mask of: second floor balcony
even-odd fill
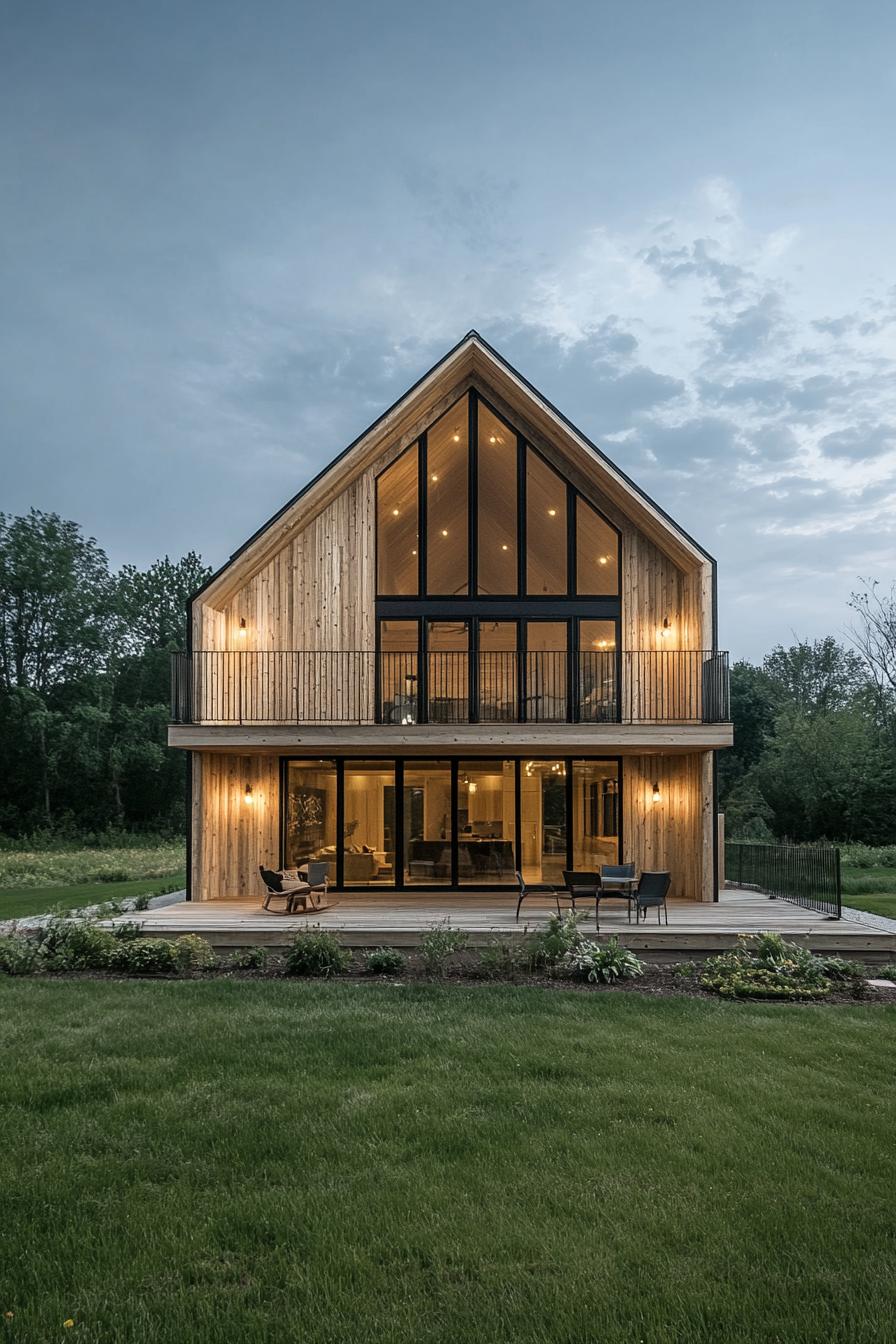
[[[407,653],[360,651],[239,651],[202,651],[172,655],[172,722],[180,724],[231,725],[383,725],[394,726],[472,724],[721,724],[730,722],[728,653],[702,650],[608,651],[455,652]]]

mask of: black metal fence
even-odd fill
[[[171,719],[177,723],[258,724],[373,724],[550,722],[676,724],[724,723],[729,721],[728,656],[725,652],[690,650],[675,651],[559,650],[445,652],[341,651],[215,650],[172,655]]]
[[[725,841],[725,880],[733,885],[756,887],[772,897],[779,897],[832,918],[840,919],[842,900],[840,858],[840,849],[830,845],[796,845]]]

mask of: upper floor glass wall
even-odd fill
[[[473,391],[464,396],[377,478],[377,592],[380,597],[494,598],[499,597],[616,597],[619,593],[619,532],[537,451]]]

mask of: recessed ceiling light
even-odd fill
[[[554,508],[550,508],[548,511],[548,515],[552,517],[556,516],[557,510]]]

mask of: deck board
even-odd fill
[[[520,936],[543,922],[554,907],[549,901],[527,900],[517,925],[515,921],[516,894],[492,892],[400,894],[385,892],[332,895],[330,908],[310,916],[285,916],[263,911],[259,900],[235,899],[182,903],[123,917],[140,922],[146,935],[172,937],[197,932],[219,947],[287,944],[295,932],[311,923],[338,935],[347,946],[361,947],[378,945],[415,946],[427,930],[444,919],[467,933],[473,946],[497,935]],[[658,927],[650,911],[647,924],[629,925],[623,903],[601,905],[601,935],[618,934],[623,943],[648,956],[707,955],[734,945],[740,934],[773,929],[816,950],[887,962],[896,952],[896,934],[850,919],[832,920],[782,900],[772,900],[760,893],[727,888],[718,903],[669,901],[669,924]],[[594,932],[593,914],[584,920],[584,930]]]

